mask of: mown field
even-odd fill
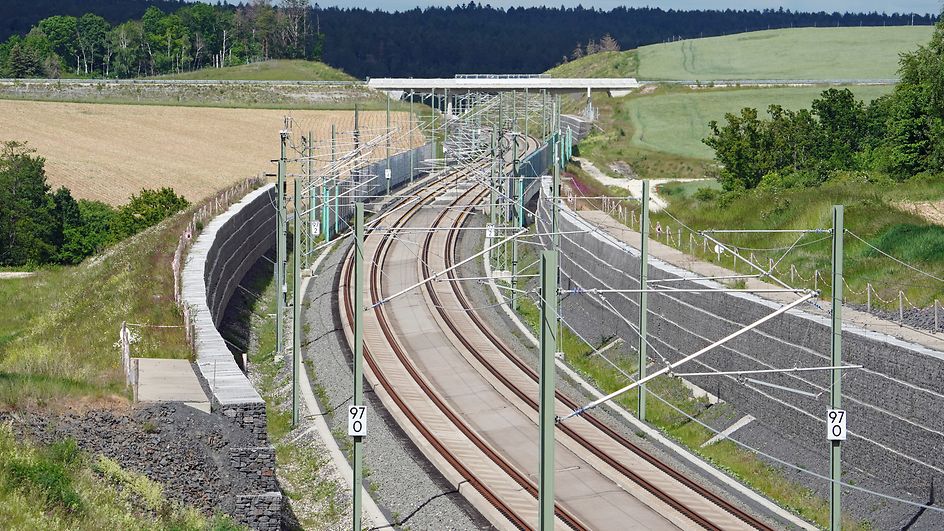
[[[708,124],[712,119],[722,123],[725,113],[737,113],[742,107],[753,107],[764,113],[768,106],[775,103],[789,109],[809,108],[812,101],[819,96],[826,87],[778,87],[774,88],[707,89],[689,90],[628,98],[621,102],[613,102],[620,107],[616,112],[617,116],[630,121],[633,132],[629,142],[637,147],[690,158],[709,159],[713,157],[713,151],[701,141],[709,134]],[[873,85],[869,86],[848,86],[858,98],[868,102],[893,90],[893,85]]]
[[[301,131],[312,131],[316,139],[329,139],[332,123],[341,131],[353,130],[354,111],[238,109],[65,103],[0,100],[0,141],[14,140],[27,142],[45,158],[48,181],[54,187],[67,186],[76,198],[100,200],[118,205],[143,188],[171,187],[191,201],[197,201],[230,184],[260,172],[275,172],[275,166],[268,161],[279,157],[279,135],[285,116],[292,116]],[[385,126],[385,111],[364,111],[359,118],[364,130],[377,130]],[[408,113],[396,112],[391,120],[405,131],[409,123]]]
[[[179,74],[158,76],[154,79],[209,80],[251,80],[308,81],[316,80],[325,81],[353,81],[355,78],[344,72],[320,62],[300,60],[272,60],[268,61],[222,68],[208,68]]]
[[[827,28],[803,28],[770,30],[644,46],[636,50],[596,54],[564,64],[549,71],[551,75],[561,77],[635,77],[646,80],[688,80],[697,81],[760,79],[811,80],[860,79],[893,79],[897,77],[899,54],[927,42],[932,32],[931,26],[907,26],[901,27]]]

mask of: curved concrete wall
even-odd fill
[[[844,469],[861,485],[876,487],[897,495],[916,495],[912,500],[925,503],[935,481],[939,486],[944,476],[944,416],[939,415],[944,408],[944,354],[879,333],[849,326],[843,329],[843,362],[864,365],[864,370],[849,371],[843,378],[843,407],[848,411],[850,436],[843,448]],[[756,433],[747,439],[775,455],[828,476],[828,447],[824,417],[828,404],[829,372],[752,375],[757,380],[814,393],[811,397],[726,377],[689,378],[694,383],[758,419],[768,434],[776,434],[778,445]],[[774,311],[779,305],[750,294],[721,292],[649,296],[649,332],[652,345],[672,362]],[[831,326],[828,318],[795,309],[682,367],[679,372],[723,371],[829,365]],[[639,251],[601,231],[566,207],[560,214],[562,289],[604,287],[638,290]],[[561,312],[568,323],[593,342],[619,336],[632,346],[638,342],[638,336],[617,314],[638,326],[638,294],[606,294],[606,307],[598,294],[569,295]],[[692,273],[653,258],[650,263],[650,279],[679,278]],[[538,210],[539,231],[549,231],[549,186],[545,180]],[[711,281],[675,282],[678,288],[723,287]],[[861,504],[878,505],[881,500],[851,492]],[[822,491],[825,482],[800,475]],[[649,357],[661,365],[658,356],[650,350]]]
[[[265,403],[244,373],[240,369],[217,328],[234,290],[251,266],[268,250],[273,247],[276,222],[275,185],[267,185],[246,195],[243,199],[210,221],[197,238],[189,252],[182,277],[183,302],[189,306],[193,322],[196,363],[210,391],[213,409],[236,419],[257,437],[261,444],[266,441]]]

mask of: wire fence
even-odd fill
[[[760,279],[774,277],[787,280],[792,287],[806,287],[818,291],[832,290],[831,274],[830,270],[803,269],[792,263],[787,264],[766,255],[756,255],[762,252],[782,252],[827,241],[830,235],[789,247],[762,249],[716,244],[701,232],[682,225],[663,224],[659,221],[650,225],[650,238],[685,254],[737,272],[755,273]],[[856,310],[912,328],[938,333],[944,331],[941,300],[934,298],[926,305],[916,305],[908,296],[907,291],[898,286],[868,281],[852,285],[843,275],[844,303]],[[619,197],[602,197],[590,199],[570,194],[566,199],[575,210],[580,202],[589,202],[591,206],[605,212],[632,230],[640,231],[641,222],[638,201]],[[941,279],[885,253],[853,233],[849,234],[899,265],[935,281]]]

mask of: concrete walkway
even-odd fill
[[[898,323],[879,318],[868,313],[855,310],[847,306],[842,309],[844,328],[851,325],[869,331],[883,334],[936,351],[939,355],[944,356],[944,334],[934,334],[899,325]],[[679,250],[650,238],[649,247],[650,255],[663,261],[703,276],[727,276],[737,274],[724,267],[699,260]],[[640,234],[620,223],[604,212],[597,210],[580,210],[577,214],[617,239],[637,249],[639,248],[641,240]],[[828,318],[829,303],[816,306],[809,304],[802,305],[803,312]],[[792,294],[780,293],[761,293],[755,295],[780,303],[787,303],[796,299]],[[781,287],[753,278],[746,280],[746,287],[754,289],[771,289]]]
[[[132,366],[136,375],[135,398],[137,402],[181,402],[202,411],[209,413],[210,409],[209,401],[195,373],[189,360],[169,359],[132,358]]]

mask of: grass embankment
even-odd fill
[[[249,281],[247,288],[252,295],[242,291],[234,295],[235,303],[244,305],[250,309],[250,321],[253,338],[248,355],[250,363],[258,377],[254,384],[266,403],[268,436],[276,448],[277,473],[282,487],[291,504],[293,512],[304,529],[329,529],[339,528],[345,513],[341,495],[343,488],[337,481],[327,476],[330,457],[318,447],[291,441],[291,375],[286,370],[287,361],[275,358],[276,345],[275,308],[275,288],[268,260],[264,264],[255,266],[247,277]],[[291,275],[288,279],[290,297],[295,288]],[[313,374],[313,366],[306,360],[307,373]]]
[[[85,530],[117,529],[128,530],[228,530],[241,529],[228,518],[219,516],[208,520],[197,511],[167,500],[160,485],[139,474],[122,469],[118,464],[102,456],[93,458],[78,450],[71,439],[44,448],[18,441],[8,427],[0,425],[0,516],[4,529]]]
[[[728,474],[806,519],[824,527],[828,526],[829,516],[828,501],[815,495],[809,488],[789,481],[781,470],[764,462],[753,453],[742,448],[728,439],[703,448],[700,446],[716,434],[688,417],[705,421],[707,417],[727,415],[730,411],[729,406],[723,403],[708,407],[707,398],[695,398],[680,379],[661,375],[646,385],[649,392],[663,399],[650,398],[647,402],[647,422]],[[639,371],[635,352],[625,344],[615,345],[603,353],[594,355],[595,351],[607,345],[614,338],[606,338],[600,345],[589,345],[565,325],[562,330],[558,350],[564,353],[565,362],[586,377],[597,389],[605,393],[616,391],[632,381],[630,377]],[[531,299],[520,298],[516,311],[536,335],[540,321],[539,309]],[[631,391],[616,398],[616,402],[627,411],[636,412],[638,395]],[[518,261],[531,264],[537,257],[529,246],[525,247]],[[868,525],[844,516],[844,527],[850,529],[868,529]],[[532,266],[520,274],[538,274],[538,266]]]
[[[715,228],[764,229],[795,229],[830,228],[832,223],[832,205],[844,204],[844,228],[885,252],[935,276],[944,277],[944,227],[930,223],[916,214],[897,208],[897,203],[944,199],[944,177],[902,183],[868,182],[863,176],[847,175],[820,186],[777,190],[755,190],[731,198],[699,199],[699,194],[691,192],[699,183],[684,185],[664,185],[659,189],[669,200],[669,210],[687,225],[698,230]],[[944,285],[888,259],[847,233],[844,248],[845,301],[865,304],[867,283],[883,299],[893,301],[886,305],[873,295],[872,306],[897,309],[899,288],[909,301],[919,307],[930,307],[935,299],[944,301]],[[778,276],[795,286],[821,289],[825,298],[830,296],[831,242],[825,233],[805,236],[777,267]],[[797,234],[725,234],[721,240],[743,249],[745,255],[754,254],[759,264],[767,266],[771,258],[775,263],[797,239]],[[702,240],[696,236],[697,245],[690,247],[687,232],[683,234],[682,251],[692,251],[704,261],[717,262],[711,245],[703,253]],[[655,213],[652,220],[676,231],[680,227],[664,213]],[[731,255],[723,255],[722,266],[733,268]],[[751,273],[742,261],[736,269],[742,273]],[[781,248],[779,251],[750,251],[756,249]],[[790,278],[791,265],[795,267],[797,274]],[[811,278],[817,270],[820,276],[817,282]]]
[[[343,71],[317,61],[293,60],[270,60],[256,63],[220,68],[204,68],[199,70],[176,74],[157,76],[151,79],[199,80],[249,80],[272,81],[355,81],[356,79]]]
[[[0,407],[60,406],[71,402],[88,400],[125,401],[126,397],[118,334],[122,322],[155,325],[180,326],[181,317],[174,300],[171,264],[178,237],[189,221],[193,210],[189,209],[73,267],[53,267],[41,270],[33,278],[0,280]],[[132,356],[189,359],[191,353],[182,328],[140,328],[133,328]]]
[[[548,71],[554,77],[634,77],[646,80],[680,80],[697,81],[777,79],[788,80],[897,79],[899,55],[927,42],[933,31],[932,26],[903,26],[898,27],[824,28],[802,28],[769,30],[643,46],[635,50],[599,53],[566,63]]]

